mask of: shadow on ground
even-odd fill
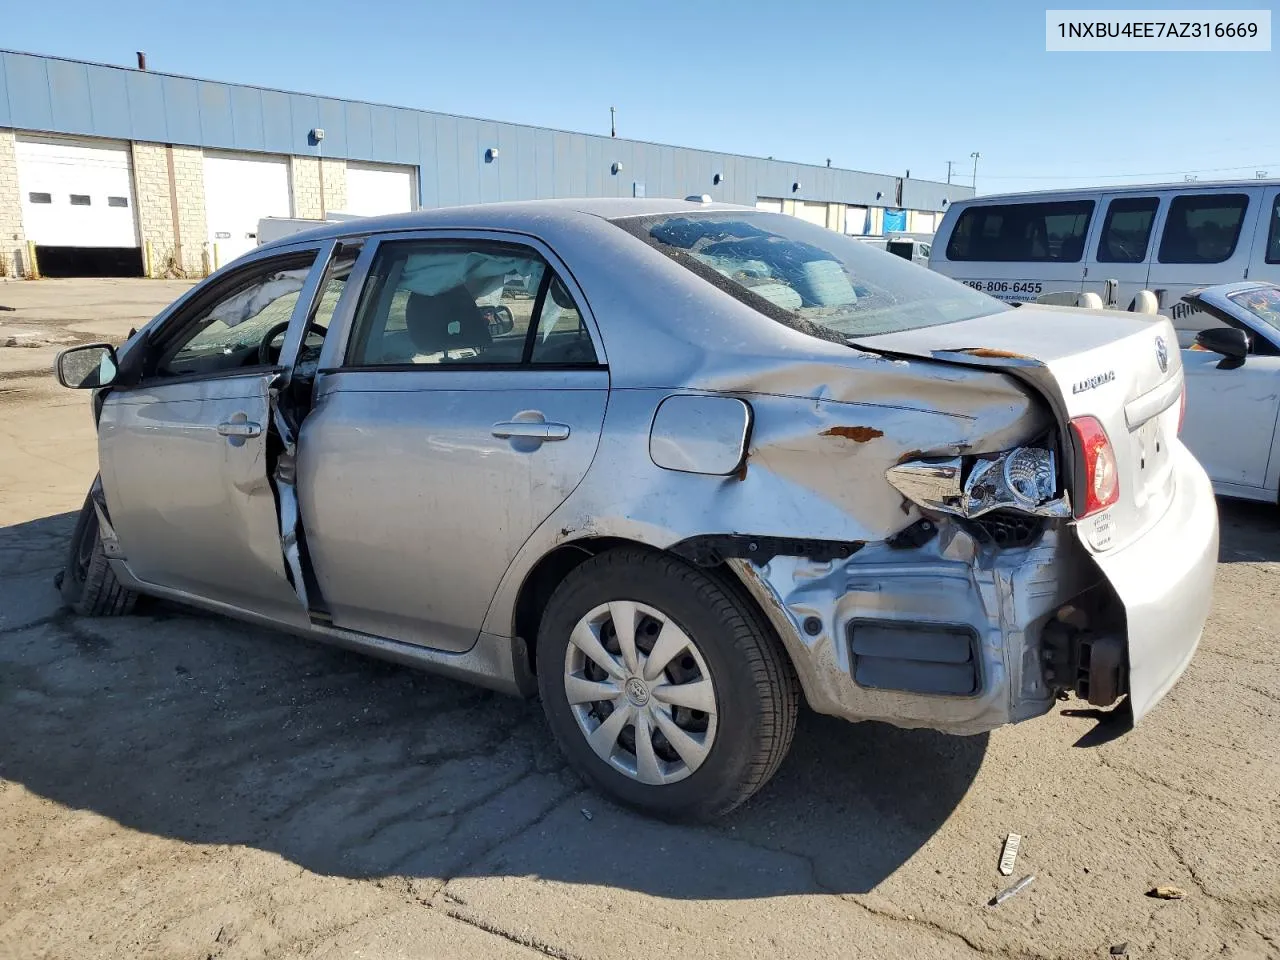
[[[1274,503],[1219,499],[1220,537],[1220,562],[1256,562],[1280,560],[1280,506]]]
[[[154,603],[138,616],[113,620],[72,618],[59,610],[50,579],[74,517],[66,515],[0,530],[0,608],[18,612],[0,622],[0,776],[64,806],[92,811],[139,831],[201,844],[244,844],[274,852],[312,871],[351,877],[390,875],[431,878],[516,875],[628,888],[676,898],[745,898],[815,891],[867,892],[917,851],[947,819],[978,773],[987,737],[957,738],[804,714],[791,755],[776,778],[746,808],[711,826],[667,826],[616,808],[582,785],[564,766],[535,702],[524,702],[239,623]]]

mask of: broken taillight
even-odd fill
[[[1119,497],[1119,485],[1118,466],[1114,450],[1107,434],[1101,423],[1093,416],[1082,416],[1069,421],[1082,457],[1085,472],[1084,481],[1085,499],[1077,516],[1083,518],[1098,512],[1115,503]]]

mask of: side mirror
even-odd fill
[[[487,322],[490,336],[495,338],[511,333],[514,328],[514,319],[512,313],[507,307],[500,305],[495,307],[484,307],[483,314]]]
[[[76,389],[89,389],[107,386],[114,382],[118,371],[118,366],[115,348],[109,344],[91,344],[65,349],[58,354],[55,363],[55,371],[61,386]]]
[[[1204,349],[1224,356],[1223,366],[1229,369],[1243,364],[1249,352],[1249,339],[1245,331],[1232,327],[1217,327],[1200,331],[1195,338],[1195,344]]]

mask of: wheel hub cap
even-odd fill
[[[695,642],[670,618],[654,607],[633,601],[615,601],[598,606],[583,617],[572,631],[565,652],[564,691],[576,723],[593,752],[617,771],[644,784],[661,785],[677,782],[693,774],[709,756],[717,732],[718,710],[711,672]]]

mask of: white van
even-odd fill
[[[1242,181],[1118,187],[986,196],[952,203],[933,240],[930,268],[1004,300],[1021,304],[1056,291],[1093,292],[1105,297],[1108,280],[1115,281],[1111,307],[1130,309],[1139,290],[1153,290],[1161,312],[1173,319],[1182,346],[1189,347],[1198,330],[1223,324],[1181,300],[1191,289],[1244,279],[1280,281],[1280,180]]]

